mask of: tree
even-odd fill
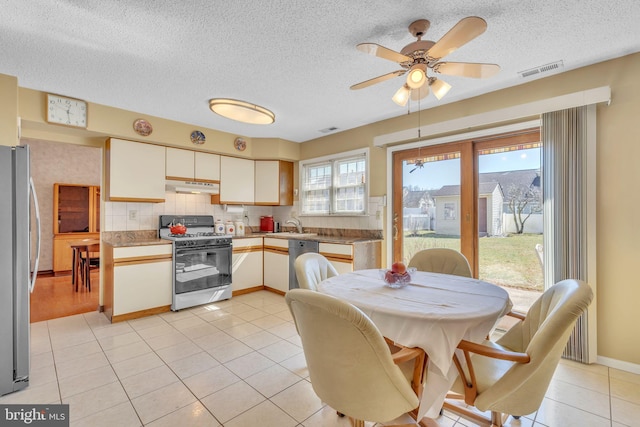
[[[505,200],[512,214],[517,234],[522,234],[524,230],[524,226],[526,222],[533,213],[538,213],[542,212],[542,200],[540,188],[532,183],[530,186],[524,185],[511,184],[508,188],[505,195]]]

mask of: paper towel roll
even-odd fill
[[[225,211],[232,214],[238,214],[242,215],[244,212],[244,207],[240,205],[241,206],[233,205],[227,205],[229,204],[225,205]]]

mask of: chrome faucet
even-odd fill
[[[300,220],[296,218],[290,218],[284,223],[287,224],[293,224],[297,229],[298,233],[303,233],[303,231]]]

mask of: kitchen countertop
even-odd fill
[[[286,233],[280,233],[276,234],[272,233],[253,233],[243,236],[234,236],[233,239],[243,239],[257,237],[266,237],[290,240],[288,239],[317,241],[323,243],[331,243],[346,244],[361,243],[381,241],[383,239],[353,237],[349,236],[338,236],[316,235],[300,236],[295,233],[291,236]]]
[[[163,245],[168,245],[172,244],[172,241],[164,239],[154,238],[149,239],[123,240],[111,240],[103,239],[103,242],[110,245],[115,248],[116,247],[135,247],[140,246]]]

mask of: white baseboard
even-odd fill
[[[636,374],[640,374],[640,365],[611,358],[601,356],[597,356],[596,363],[609,367],[629,372]]]

